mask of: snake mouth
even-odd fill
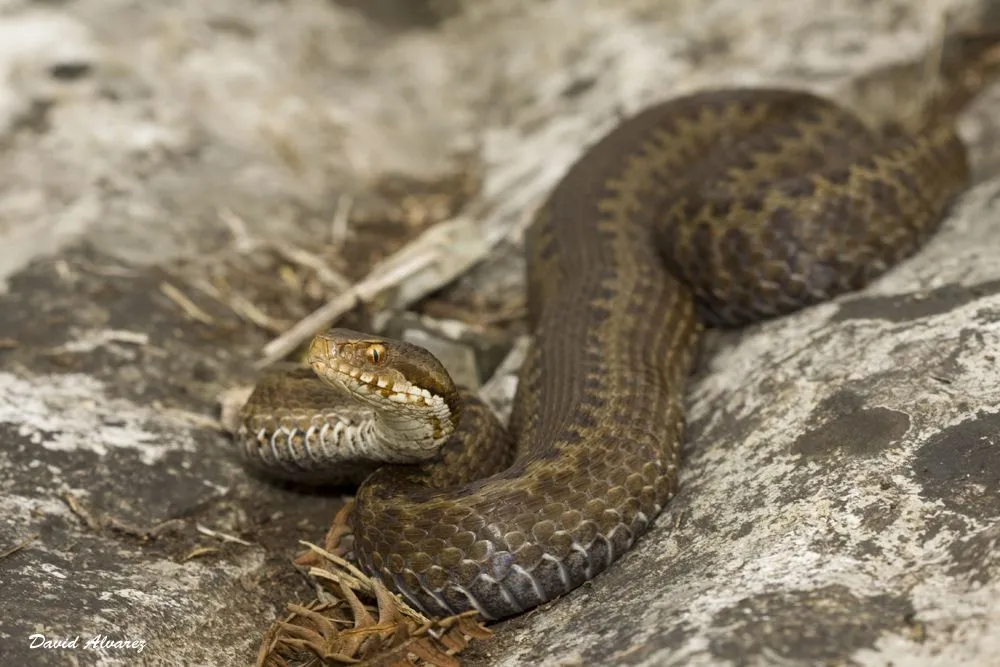
[[[359,367],[348,360],[355,355],[352,342],[340,343],[318,335],[311,343],[308,355],[310,365],[320,379],[368,403],[383,405],[385,400],[396,404],[421,405],[430,405],[442,398],[406,379],[400,371],[393,369],[385,369],[379,372]]]

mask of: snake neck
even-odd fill
[[[911,131],[921,132],[937,126],[954,125],[958,117],[984,90],[995,82],[1000,74],[1000,11],[994,10],[995,15],[986,19],[987,29],[957,31],[945,38],[937,54],[937,72],[933,79],[929,96],[913,124]]]
[[[454,423],[451,416],[451,408],[445,400],[432,401],[421,409],[406,409],[394,404],[395,410],[374,408],[372,419],[362,423],[357,437],[367,439],[372,452],[378,452],[379,460],[389,463],[418,463],[436,458],[445,442],[454,432]]]

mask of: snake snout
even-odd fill
[[[318,362],[322,362],[330,358],[335,357],[337,353],[336,346],[326,339],[317,335],[311,342],[308,352],[308,360],[310,364],[314,364]]]

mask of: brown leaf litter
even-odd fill
[[[474,611],[438,620],[428,619],[385,588],[381,583],[368,577],[342,558],[317,546],[305,543],[311,548],[306,561],[323,563],[309,569],[309,575],[317,586],[318,598],[306,606],[288,603],[288,617],[274,623],[264,635],[258,655],[257,667],[360,665],[384,667],[459,667],[461,663],[456,656],[473,640],[484,640],[493,634],[482,623]]]

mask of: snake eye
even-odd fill
[[[366,354],[369,361],[374,364],[378,364],[383,358],[385,354],[385,349],[383,345],[379,344],[372,344],[367,347]]]

